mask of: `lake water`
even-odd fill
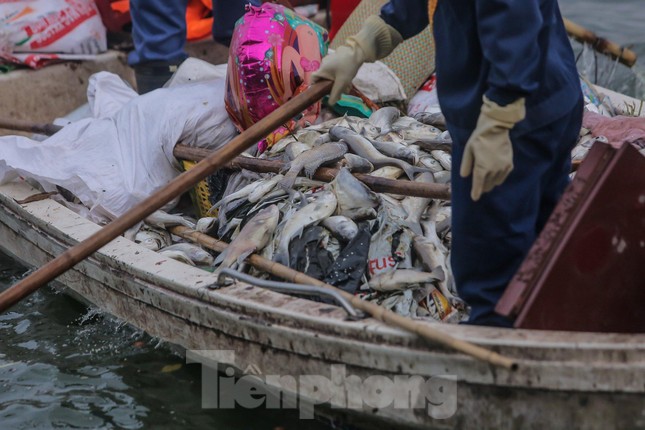
[[[184,366],[184,360],[163,343],[108,316],[100,314],[49,288],[45,288],[0,317],[0,430],[67,428],[86,429],[204,429],[221,430],[254,429],[331,429],[330,425],[314,422],[299,422],[295,414],[267,411],[214,411],[201,409],[199,368]],[[604,37],[632,48],[645,60],[645,9],[641,0],[561,0],[561,7],[565,16]],[[25,270],[7,257],[0,255],[0,289],[6,288],[22,276]],[[637,65],[637,79],[642,79],[645,69]],[[626,79],[632,76],[624,71]]]

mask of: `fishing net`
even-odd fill
[[[631,68],[622,64],[616,59],[598,52],[590,44],[582,44],[576,41],[572,41],[576,57],[576,61],[579,71],[583,77],[591,83],[641,100],[645,99],[645,70],[638,64]]]

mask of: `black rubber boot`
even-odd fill
[[[155,61],[139,64],[134,66],[138,94],[144,94],[162,87],[170,78],[177,69],[180,63],[174,62]]]

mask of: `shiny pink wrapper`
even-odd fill
[[[311,21],[280,5],[269,3],[265,3],[260,7],[248,6],[247,12],[236,25],[230,48],[227,78],[226,109],[239,130],[243,131],[299,93],[311,83],[311,76],[319,67],[328,46],[328,36],[326,30]],[[320,103],[316,103],[303,112],[301,116],[267,137],[268,147],[298,126],[305,126],[314,122],[320,111]]]

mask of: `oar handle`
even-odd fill
[[[289,101],[236,137],[227,144],[214,152],[191,169],[178,176],[161,189],[85,240],[74,246],[0,294],[0,314],[77,264],[116,238],[130,228],[172,200],[189,190],[196,184],[228,163],[249,147],[264,138],[269,133],[287,122],[329,93],[332,86],[332,81],[320,81]]]

